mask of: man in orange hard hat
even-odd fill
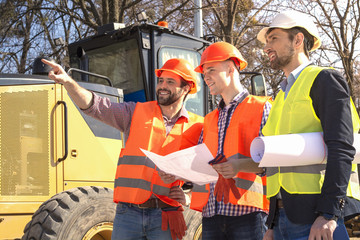
[[[185,235],[186,227],[182,211],[183,211],[181,204],[185,204],[185,197],[180,187],[182,183],[178,181],[168,184],[164,183],[159,176],[156,166],[141,152],[140,148],[163,155],[195,145],[201,132],[203,118],[192,113],[186,111],[183,103],[187,94],[196,93],[196,74],[193,70],[193,66],[187,60],[174,58],[169,60],[159,69],[154,70],[159,81],[156,87],[157,101],[141,103],[128,102],[122,103],[112,103],[108,98],[104,98],[79,86],[72,78],[68,76],[61,66],[46,60],[41,60],[53,68],[49,73],[49,78],[64,85],[74,102],[87,114],[124,132],[126,140],[126,146],[121,152],[118,163],[115,180],[114,200],[117,204],[116,215],[114,220],[112,238],[113,240],[132,239],[180,239]]]
[[[205,116],[203,134],[198,143],[204,142],[212,153],[215,159],[210,162],[219,175],[218,182],[200,186],[194,184],[190,207],[195,210],[202,211],[203,218],[202,223],[202,240],[240,239],[253,240],[261,240],[265,234],[266,228],[265,223],[269,206],[266,197],[265,188],[266,184],[262,169],[250,158],[250,145],[253,139],[261,134],[262,127],[265,123],[271,107],[269,98],[250,95],[240,82],[239,72],[246,67],[247,63],[237,48],[227,42],[217,42],[212,44],[203,52],[200,65],[194,70],[203,74],[205,82],[209,88],[212,95],[221,95],[222,99],[217,109]]]
[[[317,28],[308,15],[293,11],[286,11],[278,14],[273,20],[269,27],[263,28],[258,35],[258,39],[265,44],[264,51],[269,57],[271,68],[283,71],[286,77],[280,84],[281,89],[275,100],[267,122],[262,131],[265,136],[314,132],[323,132],[324,143],[327,147],[327,163],[315,165],[267,168],[267,196],[270,200],[270,213],[268,219],[269,228],[264,239],[268,240],[277,239],[307,239],[312,240],[329,239],[349,239],[344,223],[344,218],[360,214],[360,195],[357,165],[352,164],[355,152],[353,145],[353,134],[358,132],[360,125],[359,118],[350,96],[350,92],[346,81],[342,75],[333,69],[316,66],[309,60],[309,52],[313,51],[320,47],[321,42]]]

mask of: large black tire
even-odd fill
[[[113,202],[113,191],[109,189],[101,187],[79,187],[57,194],[42,204],[34,214],[31,221],[25,226],[23,240],[73,240],[90,239],[94,240],[103,239],[111,239],[112,227],[115,214],[115,210],[116,206]]]
[[[201,226],[202,220],[202,216],[201,212],[196,211],[191,209],[187,207],[184,207],[184,218],[187,225],[187,229],[186,234],[183,239],[184,240],[199,240],[203,239],[201,237],[202,230]]]

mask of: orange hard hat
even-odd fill
[[[174,58],[165,62],[165,64],[160,69],[156,69],[155,72],[156,76],[159,77],[163,71],[169,71],[174,73],[182,77],[185,81],[193,83],[191,86],[190,92],[188,93],[192,94],[197,92],[197,85],[196,87],[197,77],[196,73],[193,69],[193,66],[186,60],[184,59]]]
[[[234,60],[235,64],[239,67],[240,70],[243,70],[247,65],[247,61],[243,58],[241,54],[237,48],[231,44],[226,42],[216,42],[207,47],[203,53],[202,53],[200,65],[194,69],[196,72],[203,73],[203,65],[206,63],[214,62],[219,61],[224,61],[229,59]]]

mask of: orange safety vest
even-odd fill
[[[253,139],[259,135],[260,128],[263,114],[263,110],[265,103],[269,98],[250,95],[241,102],[235,110],[231,119],[226,133],[224,145],[224,154],[227,159],[236,158],[241,158],[242,156],[250,157],[250,145]],[[234,179],[241,195],[241,197],[238,201],[231,192],[229,200],[233,205],[244,205],[256,207],[265,211],[269,210],[269,202],[266,198],[266,177],[261,177],[253,173],[239,172]],[[219,112],[217,109],[205,116],[204,125],[204,131],[203,136],[204,142],[212,153],[213,156],[216,156],[218,148],[218,124]],[[201,212],[208,200],[210,193],[210,184],[200,186],[195,184],[192,192],[192,196],[190,208]]]
[[[127,202],[137,204],[145,203],[153,193],[164,202],[173,206],[179,206],[178,202],[167,197],[172,186],[181,185],[183,182],[177,181],[171,184],[165,184],[158,175],[155,164],[144,155],[140,148],[153,152],[160,155],[165,155],[189,147],[196,145],[203,126],[203,118],[195,114],[188,112],[190,120],[184,117],[179,118],[168,135],[167,135],[161,110],[156,101],[142,103],[137,103],[132,119],[129,136],[125,148],[121,152],[118,163],[114,185],[114,202]]]

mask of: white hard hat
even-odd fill
[[[311,50],[309,51],[313,51],[320,47],[321,43],[321,42],[317,28],[313,21],[312,21],[308,15],[295,11],[290,10],[292,11],[287,11],[279,13],[273,20],[269,27],[264,28],[258,33],[257,38],[260,42],[266,43],[266,34],[268,30],[272,28],[276,28],[289,29],[295,27],[300,27],[304,29],[311,35],[314,37],[314,44]]]

